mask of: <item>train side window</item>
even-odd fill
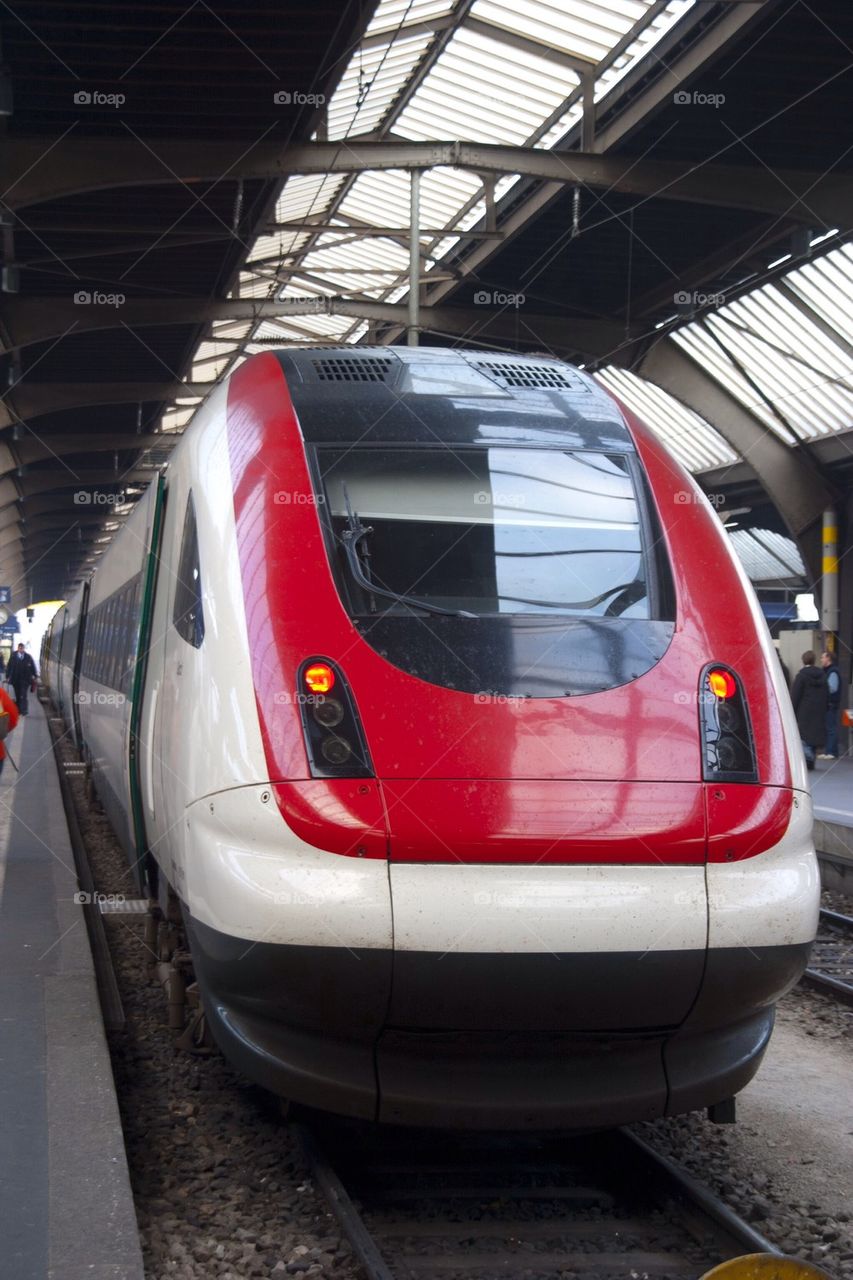
[[[173,611],[173,623],[181,637],[195,647],[200,648],[204,638],[204,625],[196,519],[193,501],[190,493],[187,503],[178,568]]]

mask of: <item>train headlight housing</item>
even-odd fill
[[[360,777],[373,776],[374,772],[354,698],[340,667],[324,658],[311,658],[302,663],[297,676],[298,700],[309,767],[312,777]],[[335,696],[328,696],[333,688]]]
[[[345,711],[343,704],[336,698],[323,697],[318,699],[313,706],[313,715],[318,724],[330,729],[340,724],[344,717]]]
[[[343,766],[348,762],[352,753],[352,749],[347,739],[334,735],[330,735],[324,739],[321,745],[321,753],[329,764],[335,767]]]
[[[702,671],[699,683],[700,730],[703,753],[703,777],[705,781],[758,782],[758,776],[752,727],[745,695],[741,682],[732,668],[719,664],[709,664]]]

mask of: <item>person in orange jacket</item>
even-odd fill
[[[8,725],[8,732],[14,729],[18,723],[19,719],[19,713],[17,705],[4,689],[0,688],[0,712],[4,712],[8,713],[9,720]],[[6,755],[6,750],[3,741],[0,739],[0,775],[2,772]]]

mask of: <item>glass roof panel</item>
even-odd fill
[[[694,473],[735,462],[738,456],[720,434],[706,420],[661,388],[627,371],[610,366],[599,371],[595,376],[606,388],[620,399],[657,435],[683,465]]]
[[[400,89],[417,65],[433,37],[431,32],[416,36],[398,37],[393,43],[364,50],[349,65],[329,104],[328,117],[328,135],[332,139],[372,132],[382,121]]]
[[[542,57],[522,52],[478,33],[466,31],[464,25],[449,41],[442,54],[395,123],[395,132],[414,139],[453,138],[520,145],[564,100],[579,81],[577,74]]]
[[[819,319],[831,325],[846,342],[853,343],[853,245],[844,245],[824,256],[791,271],[785,278],[785,282],[806,305],[811,308]]]
[[[381,0],[366,30],[368,36],[378,32],[393,32],[403,25],[411,25],[451,14],[455,0]]]
[[[773,531],[762,529],[730,529],[729,536],[736,553],[751,581],[756,584],[765,584],[788,581],[795,585],[806,578],[805,568],[796,544],[790,539]]]
[[[486,20],[592,62],[599,62],[645,13],[648,6],[643,0],[575,0],[575,4],[546,3],[541,0],[516,0],[512,3],[504,3],[499,0],[475,0],[471,16]]]
[[[787,273],[778,281],[762,285],[673,333],[673,339],[737,397],[740,402],[787,441],[811,440],[853,427],[853,313],[849,291],[853,278],[853,259],[849,247],[844,246]]]

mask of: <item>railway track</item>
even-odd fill
[[[693,1280],[721,1261],[746,1254],[779,1252],[712,1194],[630,1132],[622,1130],[590,1136],[415,1133],[374,1129],[323,1118],[297,1128],[317,1186],[322,1190],[370,1280],[569,1280],[627,1280]]]
[[[853,918],[827,909],[821,909],[819,931],[811,956],[811,961],[802,978],[805,983],[853,1007]]]

